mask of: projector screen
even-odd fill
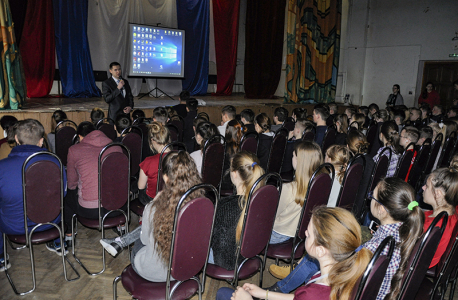
[[[166,78],[184,78],[184,53],[185,31],[177,29],[138,24],[129,24],[130,40],[130,58],[131,62],[129,70],[129,77],[143,77]]]

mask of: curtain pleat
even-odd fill
[[[16,109],[21,108],[26,96],[26,86],[21,58],[18,45],[16,43],[11,13],[8,0],[0,0],[0,39],[3,44],[0,55],[1,59],[0,92],[0,109]]]
[[[80,98],[89,97],[101,97],[101,92],[95,83],[87,35],[88,0],[74,0],[70,1],[62,0],[54,0],[54,17],[55,27],[56,49],[63,90],[63,94],[68,97],[76,97]]]
[[[55,38],[54,29],[53,6],[52,0],[38,0],[29,2],[27,8],[26,18],[22,35],[22,40],[20,48],[23,59],[24,70],[27,86],[27,96],[31,98],[34,97],[44,97],[48,95],[52,88],[55,69]]]
[[[247,98],[269,98],[273,97],[278,86],[281,75],[285,14],[286,0],[268,0],[264,1],[248,0],[247,7],[245,38],[245,61],[244,76],[245,94]]]
[[[215,95],[231,95],[234,83],[235,77],[237,57],[238,33],[240,0],[213,0],[213,14],[214,32],[216,57],[217,75],[217,90]]]
[[[185,37],[185,78],[182,83],[184,90],[188,90],[193,95],[203,95],[207,93],[208,83],[209,49],[209,1],[205,0],[177,0],[177,8],[178,28],[186,30]]]
[[[305,103],[310,102],[333,102],[335,97],[338,70],[340,43],[341,13],[342,0],[305,0],[300,2],[289,1],[287,30],[288,34],[286,79],[285,102]]]

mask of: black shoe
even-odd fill
[[[278,286],[276,282],[275,284],[268,288],[266,289],[269,291],[273,292],[277,292],[282,293],[282,291],[281,291],[279,286]]]

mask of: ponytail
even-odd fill
[[[386,121],[388,122],[384,122],[381,128],[381,132],[383,136],[386,140],[389,146],[391,146],[395,153],[399,154],[403,153],[404,149],[403,148],[399,143],[400,141],[400,137],[398,132],[398,128],[397,124],[393,121]]]
[[[415,199],[415,191],[407,182],[395,177],[391,177],[382,179],[377,186],[378,190],[377,198],[380,203],[384,206],[391,218],[398,222],[403,222],[399,229],[400,243],[396,245],[400,250],[401,261],[399,267],[391,281],[391,288],[390,292],[385,299],[396,299],[400,291],[404,274],[408,267],[408,263],[411,252],[423,232],[423,226],[425,218],[424,214]],[[376,207],[381,204],[375,203]]]
[[[348,133],[347,138],[347,144],[350,150],[351,151],[352,151],[354,155],[359,154],[365,154],[368,152],[369,146],[370,145],[367,141],[366,137],[363,133],[359,131],[353,130]]]

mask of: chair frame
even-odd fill
[[[426,177],[431,172],[438,155],[440,155],[440,149],[442,144],[443,138],[443,137],[442,133],[438,133],[431,146],[431,150],[430,150],[427,162],[421,174],[420,179],[417,183],[415,190],[419,190],[420,186],[424,181]],[[435,154],[433,158],[433,154],[436,150],[437,148],[437,153]]]
[[[328,126],[327,127],[326,132],[325,132],[323,140],[320,146],[321,150],[322,148],[323,157],[324,157],[328,148],[332,146],[335,142],[335,140],[337,133],[337,129],[335,123],[334,125]],[[325,144],[327,138],[330,133],[331,130],[334,130],[334,139],[332,143],[328,145],[326,146],[328,147],[324,148]]]
[[[145,124],[147,123],[143,123],[143,121],[151,122],[152,120],[151,118],[143,117],[139,117],[132,122],[132,126],[137,126],[142,123],[140,123],[141,120],[144,125]]]
[[[239,146],[239,150],[242,151],[242,147],[243,143],[246,139],[250,137],[254,137],[256,140],[257,145],[256,148],[256,153],[252,153],[256,155],[257,155],[257,151],[259,143],[259,134],[257,132],[249,131],[251,132],[246,132],[242,137]],[[245,151],[247,151],[246,149]]]
[[[281,167],[283,164],[284,156],[288,139],[288,134],[286,131],[286,136],[282,126],[275,134],[272,139],[272,143],[269,152],[269,156],[267,164],[266,173],[272,172],[276,173],[278,173],[270,170],[270,165],[272,158],[272,151],[274,147],[275,144],[274,143],[276,137],[280,135],[283,135],[285,138],[286,139],[285,144],[283,148],[283,155],[281,158],[280,168],[279,172],[281,171]]]
[[[268,182],[269,179],[274,178],[276,181],[276,185],[278,192],[278,197],[280,197],[282,188],[282,179],[278,173],[267,173],[258,178],[250,190],[246,205],[245,213],[244,214],[241,235],[240,239],[237,244],[236,255],[235,254],[236,260],[234,270],[234,275],[232,281],[228,282],[230,284],[234,287],[236,287],[238,283],[239,278],[238,277],[240,271],[246,262],[251,259],[251,258],[244,258],[242,262],[239,265],[238,258],[240,257],[241,247],[243,243],[243,238],[246,227],[247,218],[253,195],[257,186],[263,181]],[[259,283],[259,286],[262,286],[262,277],[265,265],[265,255],[263,260],[259,255],[255,255],[257,256],[251,257],[258,259],[261,263]],[[203,286],[205,291],[206,271],[207,265],[205,265],[202,275],[203,279]],[[264,253],[267,253],[269,242],[268,240],[264,249]],[[275,210],[276,212],[278,208],[278,201]],[[273,229],[274,221],[272,224],[271,232]]]
[[[113,120],[110,118],[104,118],[100,120],[96,123],[96,129],[100,129],[98,128],[103,124],[104,124],[105,121],[109,122],[110,124],[114,124],[114,120]]]
[[[226,147],[226,142],[225,138],[221,135],[217,134],[211,137],[205,142],[202,155],[202,164],[201,175],[203,180],[204,172],[205,161],[206,155],[206,151],[207,149],[212,143],[219,142],[223,145],[224,149],[224,153],[221,170],[221,175],[220,177],[218,186],[216,187],[219,194],[221,191],[221,184],[223,176],[223,172],[225,159]]]
[[[139,134],[141,138],[140,153],[140,163],[143,156],[143,151],[142,153],[143,147],[143,142],[144,136],[143,138],[143,133],[142,129],[139,126],[133,125],[124,129],[121,133],[122,140],[124,140],[125,136],[123,135],[126,135],[130,133],[134,133]],[[135,175],[134,173],[133,175]]]
[[[123,214],[126,220],[125,224],[126,228],[126,232],[129,232],[130,212],[130,152],[128,148],[124,145],[120,143],[110,143],[103,148],[99,154],[98,161],[98,205],[99,225],[96,229],[101,232],[101,238],[104,239],[105,237],[105,232],[103,224],[104,224],[106,219],[111,213],[115,212],[119,212]],[[112,148],[110,147],[117,146],[122,148],[124,154],[127,154],[128,164],[127,189],[126,202],[127,208],[127,212],[120,209],[111,210],[102,216],[101,205],[101,177],[102,157],[105,153],[107,149]],[[101,274],[105,271],[106,267],[106,260],[105,251],[102,247],[102,270],[98,272],[91,273],[88,269],[76,255],[76,251],[75,250],[76,246],[75,229],[77,226],[77,214],[74,214],[72,218],[72,239],[73,241],[72,254],[75,259],[89,275],[94,276]]]
[[[78,138],[78,136],[76,132],[78,125],[73,121],[67,119],[59,122],[56,126],[57,129],[55,131],[55,150],[57,155],[57,148],[58,140],[57,135],[60,130],[66,127],[71,127],[69,126],[65,126],[67,123],[72,125],[73,127],[74,125],[75,133],[72,139],[72,145],[73,145],[77,142],[75,142]],[[68,153],[68,148],[67,151],[65,158],[65,162],[67,163]],[[60,128],[58,128],[62,125],[65,125]],[[61,160],[63,164],[63,160],[61,158]]]
[[[351,167],[356,164],[357,159],[362,159],[363,163],[362,164],[363,170],[362,168],[362,173],[361,175],[363,176],[366,165],[366,158],[361,153],[357,154],[350,160],[348,164],[344,175],[339,193],[336,204],[336,207],[341,207],[341,199],[345,184],[347,179],[348,173]],[[349,211],[353,211],[354,203],[353,201],[353,204],[351,208],[349,208]],[[383,154],[384,150],[383,150],[380,156]],[[357,190],[355,196],[356,199],[357,194]]]
[[[412,142],[408,144],[404,151],[402,156],[399,158],[395,173],[394,177],[397,177],[403,180],[406,178],[404,177],[405,178],[400,178],[399,176],[400,168],[402,165],[405,159],[405,157],[409,152],[409,148],[412,147],[412,158],[415,153],[415,143]],[[410,164],[408,165],[412,164],[412,160],[410,160]],[[413,165],[412,166],[413,168]]]
[[[371,153],[372,147],[375,140],[376,139],[378,139],[378,134],[377,136],[378,130],[378,124],[376,120],[372,119],[366,133],[366,137],[368,142],[370,143],[368,149],[368,153]],[[374,141],[371,141],[369,139],[369,134],[373,134],[372,126],[373,128],[374,126],[376,131],[375,136]]]
[[[437,154],[441,156],[440,157],[437,164],[437,168],[446,167],[448,167],[452,158],[453,158],[454,151],[457,138],[457,132],[455,131],[451,132],[447,138],[445,143],[440,154]],[[444,159],[447,159],[446,160],[445,164],[443,164]]]
[[[166,291],[165,300],[171,300],[174,293],[177,289],[184,281],[178,281],[171,289],[171,270],[175,247],[175,240],[177,228],[178,216],[181,209],[185,201],[191,193],[199,189],[205,189],[209,190],[214,193],[215,199],[214,206],[214,210],[211,229],[209,243],[207,249],[207,254],[203,270],[205,270],[207,264],[211,246],[211,239],[213,232],[216,213],[217,208],[219,201],[219,196],[218,192],[214,186],[210,184],[204,184],[204,183],[192,187],[187,191],[185,193],[180,199],[175,210],[174,218],[174,222],[172,234],[171,247],[167,274],[166,287]],[[196,281],[198,285],[198,292],[199,300],[202,300],[202,294],[204,289],[205,275],[204,271],[203,276],[203,284],[196,275],[188,279]],[[122,276],[117,276],[113,281],[113,299],[116,300],[117,298],[117,284],[122,278]]]
[[[32,238],[35,231],[40,227],[44,225],[50,225],[58,230],[61,245],[64,245],[63,232],[65,232],[63,205],[64,192],[63,175],[63,164],[59,157],[54,153],[47,151],[40,151],[29,156],[24,162],[22,166],[22,186],[23,198],[24,220],[24,225],[26,241],[25,246],[18,248],[13,248],[14,250],[23,249],[24,247],[29,248],[29,252],[31,265],[33,288],[25,292],[18,292],[8,271],[8,268],[5,264],[5,273],[10,284],[15,294],[22,296],[33,292],[36,288],[36,279]],[[57,160],[59,164],[58,165],[60,172],[60,217],[61,215],[60,228],[57,224],[49,222],[36,224],[29,233],[27,221],[28,217],[27,217],[26,182],[26,177],[25,175],[27,166],[31,160],[38,156],[42,156],[44,155],[51,156]],[[74,281],[80,278],[79,273],[68,259],[64,250],[61,254],[65,280],[69,282]],[[7,234],[3,233],[4,255],[4,261],[7,262],[7,241],[9,241],[11,246],[12,246]],[[69,279],[67,276],[67,271],[65,261],[67,261],[76,274],[77,278]]]
[[[424,147],[428,146],[429,148],[428,153],[427,151],[428,156],[431,151],[432,147],[432,142],[430,138],[429,138],[425,140],[422,145],[418,151],[416,158],[412,167],[412,170],[416,170],[415,169],[419,163],[420,157],[421,157],[424,150]],[[426,165],[426,161],[425,164],[425,165],[419,167],[421,168],[418,173],[419,173],[418,178],[416,182],[412,182],[413,178],[409,175],[408,183],[413,187],[416,188],[418,182],[421,182],[421,176],[424,169]]]

